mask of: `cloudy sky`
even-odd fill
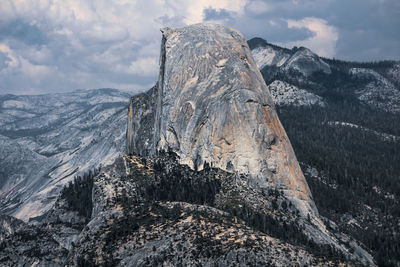
[[[0,94],[33,94],[109,87],[132,91],[142,91],[152,86],[157,79],[159,50],[161,35],[159,29],[166,26],[179,27],[189,24],[207,21],[221,23],[239,29],[247,39],[258,36],[270,42],[288,47],[304,45],[322,56],[348,60],[366,61],[386,59],[400,59],[400,0],[394,0],[205,0],[35,0],[0,0]]]

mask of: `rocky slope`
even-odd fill
[[[233,264],[262,266],[271,265],[276,266],[354,264],[339,251],[329,246],[318,246],[306,236],[302,235],[295,222],[297,217],[292,205],[288,205],[282,193],[274,190],[262,193],[251,189],[240,176],[207,166],[201,171],[195,171],[184,165],[179,164],[175,155],[170,153],[162,153],[155,158],[147,158],[132,156],[119,157],[112,166],[104,168],[97,174],[89,174],[77,180],[63,191],[53,208],[39,222],[28,224],[8,216],[1,217],[0,261],[2,265],[9,266],[32,264],[58,266],[70,265],[77,266],[145,266],[152,265],[175,266],[181,265],[228,266]],[[90,212],[85,214],[80,205],[74,203],[77,198],[93,208]],[[278,218],[286,213],[287,219],[281,222]]]
[[[254,38],[248,41],[248,42],[257,65],[268,85],[272,84],[276,80],[286,82],[293,86],[297,86],[308,91],[315,94],[317,88],[323,86],[328,82],[335,87],[335,83],[344,83],[348,86],[350,85],[354,88],[349,88],[355,96],[361,101],[373,107],[392,113],[399,113],[400,100],[399,67],[399,63],[394,61],[390,61],[374,63],[366,63],[348,62],[328,59],[320,57],[308,49],[303,47],[290,49],[284,48],[271,44],[260,38]],[[288,95],[288,102],[293,98]]]
[[[331,73],[330,65],[310,50],[304,47],[289,49],[279,47],[268,43],[264,40],[260,38],[254,38],[248,41],[257,65],[260,70],[269,69],[272,73],[281,70],[286,72],[297,73],[307,78],[315,72],[319,71],[327,74]]]
[[[100,165],[110,164],[124,149],[126,122],[126,107],[129,100],[129,94],[111,89],[101,89],[99,90],[83,90],[70,93],[32,96],[22,96],[6,95],[0,96],[0,152],[0,211],[24,220],[41,215],[52,207],[63,186],[72,180],[74,176]]]
[[[205,162],[220,169],[250,175],[257,186],[265,188],[278,186],[297,207],[303,216],[307,215],[316,216],[317,212],[304,178],[287,137],[276,114],[273,101],[252,57],[249,48],[239,32],[221,26],[199,24],[190,27],[179,29],[163,29],[163,38],[160,77],[156,90],[155,107],[147,112],[155,112],[154,131],[147,131],[149,143],[144,142],[138,150],[128,150],[128,152],[137,154],[149,147],[151,152],[145,156],[155,155],[158,150],[173,151],[178,154],[182,164],[186,164],[195,169],[201,170]],[[131,103],[130,110],[133,114],[129,116],[128,131],[128,149],[133,141],[134,135],[146,135],[136,127],[141,121],[132,119],[136,114],[136,107]],[[189,47],[188,43],[197,43]]]

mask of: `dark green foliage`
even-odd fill
[[[167,201],[179,201],[198,204],[205,204],[209,206],[215,206],[215,195],[224,189],[220,180],[216,179],[219,175],[231,175],[212,168],[206,163],[203,171],[194,171],[183,165],[177,164],[176,157],[173,153],[161,154],[155,161],[153,166],[155,179],[153,183],[149,183],[150,180],[145,178],[147,182],[143,194],[147,200]],[[295,245],[300,246],[318,257],[324,257],[335,262],[339,262],[345,258],[341,252],[329,245],[321,245],[317,244],[306,236],[303,232],[297,221],[283,220],[264,212],[255,209],[242,200],[238,206],[228,202],[223,206],[216,207],[230,214],[231,221],[235,221],[235,217],[243,221],[252,228]],[[111,231],[119,236],[123,236],[128,233],[124,231],[131,231],[137,229],[137,223],[146,221],[142,218],[130,218],[124,223],[125,227],[121,227],[118,223],[118,229]],[[279,206],[276,200],[281,194],[278,190],[271,189],[265,197],[271,198],[274,210],[278,210]],[[164,214],[163,218],[175,219],[179,217],[180,211],[176,212],[175,216],[171,216],[171,210]],[[282,206],[283,212],[289,212],[287,203],[283,201]],[[198,242],[200,247],[207,242],[199,238]],[[149,218],[148,223],[155,218]],[[206,213],[201,215],[209,217]],[[142,211],[136,214],[144,214]],[[218,252],[213,251],[213,255]],[[111,238],[118,238],[114,236]]]
[[[394,61],[366,62],[346,62],[341,60],[321,58],[330,65],[332,73],[315,72],[309,77],[304,77],[301,73],[294,70],[285,70],[272,66],[264,67],[261,72],[267,85],[276,80],[284,81],[323,97],[327,104],[327,107],[299,107],[287,106],[278,108],[279,117],[290,139],[299,161],[303,163],[303,172],[309,166],[314,167],[325,176],[324,181],[306,176],[316,204],[321,214],[338,223],[340,230],[346,232],[362,242],[371,250],[380,266],[400,265],[400,240],[397,236],[400,231],[400,142],[385,140],[373,131],[400,136],[400,122],[398,114],[392,114],[367,105],[358,100],[357,92],[375,79],[370,75],[351,75],[349,71],[353,68],[368,68],[389,79],[395,86],[400,87],[399,82],[388,76],[388,70],[398,63]],[[360,227],[349,226],[340,219],[350,214],[361,223]],[[331,125],[335,122],[343,122],[359,125],[371,130],[364,130],[347,126]],[[264,40],[255,39],[248,42],[251,48],[268,45]],[[378,187],[383,193],[376,192]]]
[[[98,174],[99,170],[93,170],[95,171],[90,171],[82,176],[78,176],[74,178],[74,181],[69,183],[68,186],[64,187],[61,193],[61,197],[65,199],[68,203],[70,209],[76,211],[88,221],[90,220],[93,206],[92,199],[93,178]]]
[[[95,267],[96,265],[94,261],[94,260],[96,257],[96,255],[92,252],[86,255],[80,255],[77,260],[77,266],[82,267]]]
[[[351,68],[369,68],[374,70],[378,72],[382,72],[382,70],[387,70],[388,68],[392,68],[396,63],[396,61],[391,60],[387,60],[371,62],[357,62],[345,61],[334,59],[330,59],[321,57],[321,59],[322,59],[326,62],[332,67],[339,69],[343,71],[346,71]]]
[[[274,237],[303,248],[318,257],[322,257],[338,263],[346,258],[343,254],[331,245],[324,245],[318,244],[304,234],[301,227],[297,222],[280,220],[272,215],[258,211],[248,205],[244,204],[240,210],[233,210],[231,206],[226,206],[224,210],[242,219],[250,226],[255,229]]]
[[[378,206],[384,208],[383,203],[379,202],[380,197],[373,191],[372,186],[378,186],[388,192],[400,197],[400,164],[400,146],[398,142],[383,141],[376,134],[352,127],[330,125],[327,121],[343,121],[358,124],[358,115],[354,115],[352,120],[350,120],[352,109],[342,105],[336,111],[332,108],[286,108],[279,111],[281,120],[288,134],[299,161],[315,167],[319,170],[324,170],[329,179],[341,187],[339,191],[344,191],[364,197],[368,205]],[[398,122],[392,122],[392,132],[400,132],[400,126]],[[382,121],[376,121],[374,129],[386,127],[381,125]],[[393,119],[392,115],[388,114],[380,120]],[[367,120],[362,125],[375,123]],[[376,117],[371,113],[371,117]],[[386,202],[390,203],[390,198]]]
[[[201,204],[214,205],[215,197],[216,193],[218,193],[221,187],[220,181],[215,178],[216,171],[208,168],[201,172],[197,172],[186,170],[179,165],[168,172],[163,171],[163,162],[156,162],[154,166],[157,183],[153,184],[149,184],[146,188],[146,194],[149,199],[177,201],[183,201],[191,203]]]
[[[400,121],[396,115],[374,109],[360,103],[350,91],[340,85],[348,82],[344,77],[342,82],[328,79],[321,83],[328,87],[323,95],[328,102],[327,108],[317,107],[282,107],[278,109],[280,119],[290,139],[299,161],[313,167],[323,172],[327,179],[326,183],[337,185],[336,189],[312,177],[306,177],[317,206],[321,214],[339,223],[342,214],[350,214],[361,217],[364,227],[346,227],[341,230],[346,232],[362,242],[370,249],[378,262],[383,266],[389,266],[400,261],[400,239],[396,237],[396,233],[400,232],[400,206],[397,200],[400,198],[400,142],[385,141],[373,132],[351,127],[331,125],[327,122],[346,122],[361,125],[374,131],[396,135],[400,135]],[[377,214],[360,214],[365,205],[377,211]],[[375,186],[385,192],[379,195],[373,188]],[[384,197],[385,193],[393,194],[396,200],[389,197]],[[323,80],[323,75],[320,76],[318,80]],[[368,218],[377,215],[376,219]],[[335,74],[337,79],[341,74]]]

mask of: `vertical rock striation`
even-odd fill
[[[317,211],[313,202],[310,191],[295,156],[289,140],[279,120],[268,89],[257,67],[247,43],[238,31],[224,26],[212,24],[196,24],[180,29],[162,29],[163,36],[161,50],[159,80],[157,86],[147,93],[148,98],[140,100],[136,97],[131,100],[127,137],[127,145],[128,153],[150,156],[155,154],[160,150],[172,150],[179,155],[181,163],[200,170],[206,162],[215,167],[228,171],[249,175],[251,184],[264,188],[272,187],[280,189],[296,206],[303,216],[308,214],[316,215]],[[154,125],[151,129],[152,118],[154,118]]]

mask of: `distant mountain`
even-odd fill
[[[373,62],[369,63],[349,62],[324,58],[320,57],[308,49],[303,47],[290,49],[284,48],[271,44],[260,38],[252,38],[248,43],[257,64],[268,86],[275,81],[286,81],[292,86],[296,86],[318,95],[332,97],[336,93],[342,96],[350,94],[361,102],[376,108],[396,114],[400,112],[400,62],[392,61]],[[335,92],[338,90],[342,90],[342,92]]]
[[[400,264],[400,240],[398,236],[400,227],[400,61],[388,61],[365,63],[351,62],[322,58],[305,48],[286,49],[269,43],[260,38],[254,38],[248,42],[258,66],[275,100],[280,119],[289,136],[320,213],[334,222],[340,230],[363,242],[372,252],[379,265],[384,266],[396,266]]]
[[[0,95],[0,211],[24,220],[41,215],[52,207],[62,188],[77,175],[101,165],[107,165],[113,162],[116,157],[124,152],[124,147],[126,127],[126,109],[130,95],[114,89],[100,89],[96,90],[81,90],[70,93],[20,96],[12,95]]]

